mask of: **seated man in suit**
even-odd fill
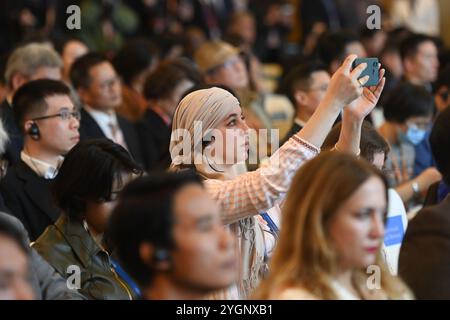
[[[7,62],[5,70],[5,77],[7,88],[6,98],[0,105],[0,117],[10,138],[5,150],[4,158],[8,161],[10,165],[17,163],[20,159],[20,152],[23,146],[23,140],[21,132],[17,126],[13,114],[13,109],[11,104],[13,95],[21,86],[29,81],[46,78],[51,79],[60,80],[62,63],[61,59],[57,52],[47,44],[36,43],[33,43],[20,47],[13,51]]]
[[[450,109],[448,108],[438,115],[431,133],[430,141],[437,168],[442,174],[443,178],[436,191],[435,200],[437,204],[423,208],[410,222],[404,238],[400,253],[399,268],[399,274],[413,291],[417,299],[450,299],[450,194],[450,154],[449,150],[450,140]]]
[[[171,128],[172,118],[176,108],[184,93],[195,85],[200,84],[200,75],[187,60],[179,59],[168,59],[160,63],[155,70],[151,72],[145,81],[144,88],[144,94],[149,103],[149,105],[142,118],[137,125],[138,132],[143,152],[145,167],[148,171],[155,170],[164,170],[168,168],[171,162],[171,158],[169,152],[169,147],[171,135]]]
[[[107,138],[122,146],[129,151],[132,156],[139,164],[143,163],[138,136],[135,127],[128,121],[116,113],[116,109],[122,104],[122,90],[120,80],[113,66],[106,58],[99,54],[92,52],[84,55],[77,59],[72,66],[70,72],[70,77],[72,84],[79,96],[83,107],[81,112],[80,135],[81,139],[92,138]]]
[[[9,169],[6,175],[0,182],[0,191],[4,199],[5,204],[11,214],[18,218],[24,225],[29,234],[31,242],[35,240],[45,229],[49,225],[55,222],[60,213],[52,203],[49,189],[49,185],[56,174],[65,154],[79,141],[79,122],[80,116],[79,112],[75,107],[70,97],[70,90],[64,83],[54,80],[42,79],[29,82],[21,87],[13,97],[14,117],[24,136],[24,146],[20,155],[20,161]]]

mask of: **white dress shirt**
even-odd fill
[[[96,110],[86,105],[84,107],[87,112],[91,115],[99,126],[102,131],[107,138],[121,145],[127,149],[127,146],[124,138],[123,133],[119,125],[116,113],[113,111],[109,112],[109,113],[97,110]]]
[[[25,162],[37,175],[45,179],[54,179],[56,176],[58,172],[59,168],[62,163],[64,159],[61,155],[58,159],[58,163],[57,167],[55,167],[48,163],[28,155],[23,151],[22,151],[20,157],[21,155],[21,160]]]

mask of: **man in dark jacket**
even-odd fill
[[[31,81],[21,87],[13,97],[14,110],[14,116],[24,136],[24,146],[20,156],[20,162],[8,169],[6,176],[0,181],[0,190],[6,206],[11,214],[18,218],[24,225],[32,241],[40,235],[48,225],[54,223],[59,216],[59,212],[52,203],[49,188],[51,181],[56,175],[64,155],[79,141],[79,113],[69,96],[70,92],[68,87],[60,81],[46,79]]]
[[[136,161],[142,165],[143,162],[139,140],[135,127],[127,120],[116,113],[116,109],[122,104],[122,92],[120,80],[112,64],[105,58],[102,55],[92,52],[78,58],[73,64],[70,72],[70,76],[73,87],[76,89],[82,103],[83,107],[81,111],[80,134],[81,140],[90,139],[107,138],[122,146],[127,149]]]

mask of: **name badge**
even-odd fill
[[[404,234],[403,222],[402,219],[401,215],[391,217],[387,218],[386,226],[385,231],[384,242],[385,246],[390,246],[394,245],[401,244]]]

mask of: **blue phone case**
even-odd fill
[[[367,67],[366,68],[361,74],[358,79],[359,79],[367,75],[369,75],[369,79],[364,85],[364,87],[372,86],[376,86],[377,85],[379,81],[378,66],[379,63],[378,58],[356,58],[352,65],[352,69],[353,69],[358,65],[362,63],[367,63]]]

